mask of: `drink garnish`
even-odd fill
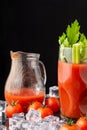
[[[63,50],[59,53],[63,53],[61,54],[60,55],[60,59],[64,61],[64,57],[66,60],[67,62],[68,60],[67,58],[64,54],[64,49],[65,47],[70,48],[71,48],[72,54],[72,59],[71,57],[72,61],[70,62],[74,63],[78,63],[87,62],[87,39],[85,35],[85,34],[80,32],[80,26],[78,21],[76,20],[72,23],[70,24],[72,25],[68,25],[66,29],[66,32],[63,32],[61,36],[59,36],[58,42],[60,46],[60,50],[61,49]]]

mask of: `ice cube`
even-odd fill
[[[49,96],[51,97],[55,97],[59,98],[59,91],[58,86],[53,86],[49,87]]]
[[[28,120],[32,122],[37,122],[41,120],[41,113],[38,111],[32,108],[31,108],[27,114],[26,115],[26,120]]]

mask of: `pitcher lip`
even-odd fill
[[[22,56],[24,55],[28,58],[34,58],[34,57],[39,59],[40,58],[40,54],[38,53],[29,52],[21,51],[17,51],[13,52],[11,49],[10,54],[11,58],[14,59],[18,59]]]

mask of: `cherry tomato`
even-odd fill
[[[32,102],[28,107],[27,111],[28,111],[32,108],[34,108],[36,110],[40,107],[41,107],[42,104],[40,102],[36,101]]]
[[[77,120],[76,124],[82,129],[80,130],[87,130],[87,117],[81,117]]]
[[[59,130],[80,130],[79,126],[75,124],[71,125],[65,124],[62,126],[61,126]]]
[[[12,101],[11,103],[6,106],[6,110],[5,110],[7,117],[10,117],[8,118],[12,117],[12,115],[16,113],[20,113],[23,112],[22,107],[18,102],[16,102]]]
[[[59,99],[58,99],[55,97],[48,97],[50,98],[46,99],[45,105],[46,105],[51,108],[53,112],[56,112],[60,110],[60,106]]]
[[[41,107],[37,109],[41,114],[42,119],[43,118],[50,115],[53,115],[53,111],[48,107]]]

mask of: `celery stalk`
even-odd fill
[[[76,43],[77,44],[73,44],[72,51],[72,63],[77,63],[75,64],[80,63],[80,44]]]
[[[76,61],[76,48],[75,44],[73,44],[72,49],[72,63],[75,63]]]
[[[80,44],[76,44],[76,62],[77,64],[80,63]]]

